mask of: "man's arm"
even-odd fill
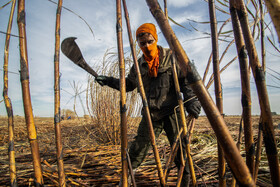
[[[114,89],[119,90],[120,90],[120,86],[119,79],[112,77],[100,75],[95,80],[102,86],[106,85]],[[134,67],[132,67],[129,74],[126,78],[126,92],[127,92],[131,91],[135,89],[137,85],[136,80],[133,78],[135,77],[134,74],[135,74],[132,68]]]
[[[190,86],[188,82],[186,77],[184,76],[183,75],[179,67],[178,69],[178,73],[180,88],[181,92],[183,93],[184,101],[187,101],[184,105],[188,113],[192,115],[196,118],[198,118],[199,115],[201,110],[201,105],[193,91]]]

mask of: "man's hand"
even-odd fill
[[[97,82],[102,86],[107,85],[108,81],[108,77],[106,76],[101,75],[95,78],[96,83]]]
[[[201,109],[201,105],[199,101],[197,100],[192,100],[188,102],[187,102],[185,106],[187,111],[190,115],[192,115],[197,119],[199,116]]]

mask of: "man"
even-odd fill
[[[137,29],[136,34],[137,42],[143,53],[142,57],[138,59],[139,68],[141,73],[144,88],[153,124],[156,139],[164,129],[165,132],[172,147],[178,133],[174,111],[174,107],[178,105],[172,72],[172,63],[171,50],[163,48],[157,45],[158,38],[155,26],[151,23],[145,23]],[[142,163],[150,147],[150,143],[149,134],[145,117],[143,117],[139,125],[137,135],[131,145],[129,152],[132,168],[135,169]],[[183,74],[178,65],[177,66],[178,78],[181,92],[183,93],[184,100],[190,100],[185,105],[187,112],[197,118],[198,118],[201,108],[200,102],[196,99],[192,99],[195,95],[189,86],[186,78]],[[126,79],[126,91],[128,92],[137,88],[137,73],[133,64]],[[106,85],[112,88],[119,90],[119,79],[105,76],[99,76],[95,79],[101,86]],[[187,162],[183,175],[181,186],[189,186],[190,175]],[[180,158],[180,152],[178,152],[174,162],[179,169],[181,161]],[[185,147],[185,141],[183,141],[183,147]]]

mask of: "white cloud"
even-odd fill
[[[185,7],[190,5],[194,3],[196,1],[194,0],[170,0],[168,1],[167,2],[168,5],[178,8],[176,7]]]

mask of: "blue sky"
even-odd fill
[[[54,64],[55,20],[57,5],[54,4],[47,0],[28,0],[26,3],[26,24],[28,56],[30,77],[30,85],[33,110],[35,116],[53,116],[54,101],[54,95],[53,91],[54,83]],[[101,61],[106,50],[117,51],[116,32],[115,28],[116,22],[116,14],[115,1],[109,0],[64,0],[63,5],[85,19],[92,29],[94,34],[92,34],[85,22],[76,15],[64,9],[62,10],[61,25],[61,41],[67,37],[77,37],[76,41],[80,47],[85,59],[93,68],[98,66]],[[207,36],[201,32],[196,31],[190,26],[193,25],[201,31],[210,32],[210,24],[198,24],[190,20],[205,22],[209,21],[208,11],[208,4],[202,0],[167,0],[169,16],[185,27],[185,29],[172,23],[170,24],[190,59],[194,61],[197,68],[202,77],[211,51],[211,38],[193,40],[199,38]],[[73,97],[74,91],[70,84],[76,83],[81,86],[81,90],[85,89],[87,85],[88,74],[84,71],[73,64],[61,53],[60,58],[61,84],[61,109],[73,109]],[[221,76],[224,100],[224,113],[238,115],[242,112],[240,94],[241,96],[239,66],[236,60]],[[9,95],[11,99],[15,115],[23,115],[23,111],[20,80],[18,72],[20,70],[19,57],[19,42],[17,37],[11,37],[9,61]],[[127,4],[133,33],[143,22],[150,22],[157,25],[150,12],[145,1],[128,0]],[[266,40],[267,51],[266,56],[267,66],[275,71],[280,72],[279,60],[279,55]],[[271,105],[271,110],[280,113],[280,109],[279,88],[268,87],[269,98]],[[6,32],[11,4],[0,10],[0,31]],[[3,61],[4,53],[5,35],[0,32],[0,77],[2,77],[0,85],[1,93],[3,89]],[[259,110],[258,99],[255,87],[254,81],[251,77],[252,97],[252,110],[253,114],[259,114]],[[235,45],[233,44],[221,64],[222,67],[233,58],[236,53]],[[124,49],[129,52],[129,46],[126,28],[125,19],[123,19],[123,31]],[[279,86],[280,81],[267,74],[267,85]],[[225,21],[230,16],[217,11],[217,17],[218,21]],[[159,35],[159,45],[168,47],[162,34],[157,26]],[[12,34],[18,35],[18,31],[15,13],[12,30]],[[0,115],[6,115],[4,102],[0,102]],[[79,116],[84,114],[80,102],[76,105]],[[220,41],[220,57],[227,44]],[[212,85],[208,91],[214,99],[214,89]],[[231,30],[231,22],[225,26],[225,31]],[[1,0],[0,7],[10,1],[8,0]],[[84,92],[81,96],[84,103],[86,102]],[[275,33],[274,29],[270,23],[271,31]],[[279,77],[280,76],[268,70],[268,72],[273,74]],[[269,15],[266,15],[266,20],[270,20]],[[259,50],[260,46],[258,41],[256,44]],[[222,25],[219,22],[218,28]],[[209,71],[212,73],[212,66]],[[1,94],[0,101],[3,99]],[[163,1],[160,0],[161,6]]]

